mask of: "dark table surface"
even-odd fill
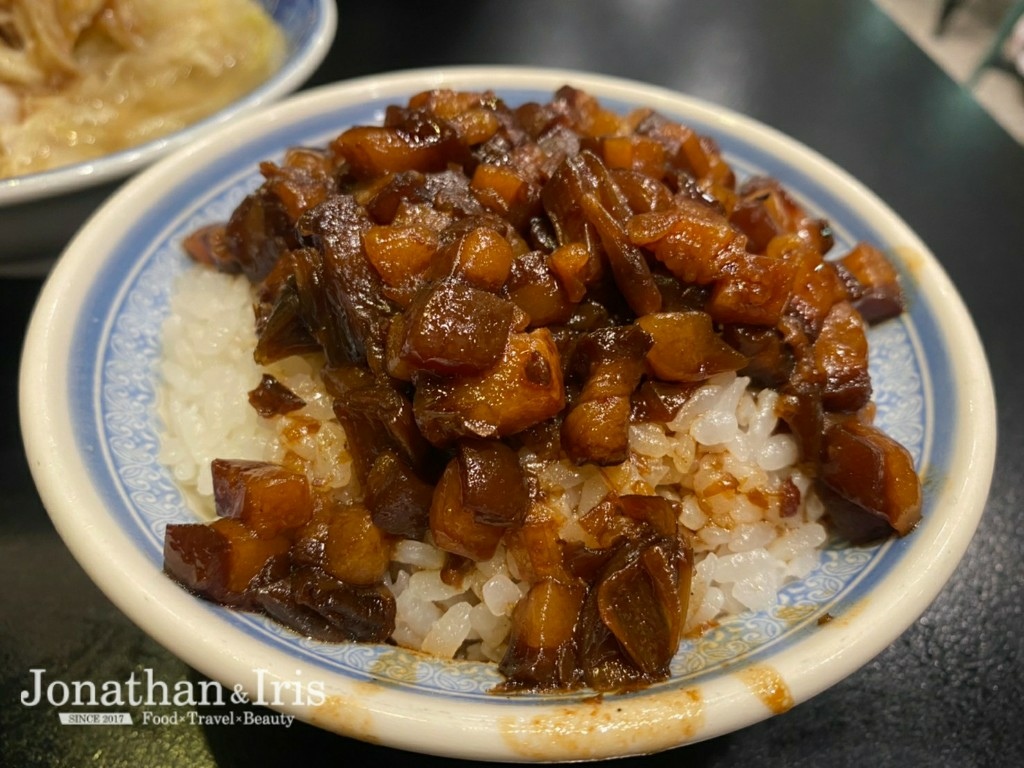
[[[868,0],[688,1],[462,2],[403,3],[377,0],[370,3],[339,2],[339,38],[310,85],[395,69],[452,64],[501,63],[567,67],[647,81],[717,102],[789,134],[838,163],[886,200],[929,245],[964,297],[986,346],[999,404],[999,448],[991,494],[978,533],[957,572],[922,618],[867,666],[807,703],[740,732],[662,754],[625,761],[637,765],[1024,765],[1024,524],[1024,415],[1020,390],[1024,367],[1017,315],[1024,278],[1024,151]],[[53,709],[23,707],[18,698],[36,668],[67,680],[124,680],[134,669],[148,668],[162,681],[197,675],[141,632],[94,587],[57,537],[35,491],[23,454],[17,411],[18,352],[41,279],[0,279],[0,305],[7,314],[0,335],[0,548],[0,766],[248,766],[270,764],[439,764],[443,761],[352,741],[306,726],[61,727]]]

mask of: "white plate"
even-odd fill
[[[994,462],[995,424],[993,391],[984,354],[971,321],[953,286],[920,239],[874,195],[834,165],[783,135],[735,113],[655,87],[583,73],[516,68],[469,68],[404,72],[343,83],[293,98],[198,142],[134,179],[103,208],[69,246],[44,288],[27,337],[21,379],[21,422],[32,470],[45,505],[71,551],[106,594],[143,629],[199,671],[227,685],[255,692],[258,679],[322,683],[328,694],[323,704],[285,702],[273,707],[338,733],[411,750],[468,758],[499,760],[577,760],[655,751],[727,733],[801,703],[848,675],[881,651],[924,611],[957,566],[981,516]],[[645,104],[716,138],[741,176],[762,172],[778,178],[815,213],[831,219],[840,251],[861,238],[879,245],[895,259],[908,288],[910,312],[871,330],[871,365],[881,425],[910,449],[925,479],[924,521],[910,536],[871,547],[828,548],[809,577],[783,589],[778,608],[733,619],[681,647],[671,679],[641,692],[593,698],[584,693],[503,698],[487,692],[499,678],[492,666],[470,663],[443,663],[388,646],[325,645],[298,638],[269,621],[209,604],[188,594],[161,573],[162,531],[168,522],[193,520],[172,480],[156,460],[160,428],[154,410],[160,329],[174,278],[188,264],[180,249],[181,237],[203,223],[222,219],[257,182],[256,161],[276,156],[289,145],[322,143],[350,124],[380,120],[383,108],[426,88],[494,89],[511,103],[546,99],[564,83],[582,88],[618,110]]]

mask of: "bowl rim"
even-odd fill
[[[260,109],[281,99],[301,87],[325,59],[333,43],[337,30],[337,7],[334,0],[312,0],[312,9],[316,14],[308,43],[289,59],[269,78],[254,89],[212,114],[168,135],[100,157],[29,174],[0,179],[0,206],[13,206],[97,186],[125,178],[206,134],[241,116]]]
[[[112,197],[69,245],[44,286],[26,338],[19,386],[22,430],[33,477],[57,530],[86,571],[117,606],[170,651],[214,680],[237,682],[247,691],[257,690],[257,669],[287,681],[296,662],[252,639],[211,635],[201,613],[185,605],[197,601],[167,579],[139,578],[144,562],[112,521],[93,511],[83,526],[81,510],[98,509],[102,503],[75,455],[68,455],[61,442],[70,424],[65,385],[39,386],[39,382],[58,381],[73,337],[67,312],[84,301],[94,269],[76,255],[95,250],[137,199],[192,162],[212,162],[218,149],[284,121],[302,121],[342,100],[405,96],[432,87],[553,89],[569,82],[599,96],[652,105],[681,105],[709,122],[752,133],[786,161],[826,176],[849,191],[858,209],[877,217],[895,240],[915,253],[914,278],[945,310],[936,318],[961,387],[956,424],[964,429],[952,448],[955,476],[936,479],[942,499],[957,513],[926,529],[934,558],[904,557],[884,582],[903,590],[898,599],[864,601],[773,661],[795,704],[803,702],[860,668],[903,632],[937,596],[965,552],[985,506],[995,458],[995,398],[985,354],[970,315],[945,272],[918,236],[877,196],[828,159],[774,129],[739,113],[658,86],[572,70],[485,66],[420,69],[363,77],[310,90],[209,134],[138,175]],[[278,709],[335,732],[421,752],[489,760],[580,760],[651,752],[717,736],[773,715],[742,681],[743,666],[733,675],[723,675],[698,689],[612,699],[619,715],[610,715],[604,701],[556,701],[547,706],[503,701],[500,707],[422,697],[372,682],[344,681],[321,707],[281,705]],[[707,721],[706,703],[714,702],[714,722]]]

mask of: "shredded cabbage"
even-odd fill
[[[267,79],[280,66],[285,50],[284,35],[258,3],[249,0],[0,0],[0,178],[40,171],[100,156],[163,136],[207,116]]]

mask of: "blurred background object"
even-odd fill
[[[892,20],[957,82],[970,91],[975,99],[1019,142],[1024,144],[1024,59],[1021,22],[1024,17],[1024,2],[1020,0],[873,0]]]

